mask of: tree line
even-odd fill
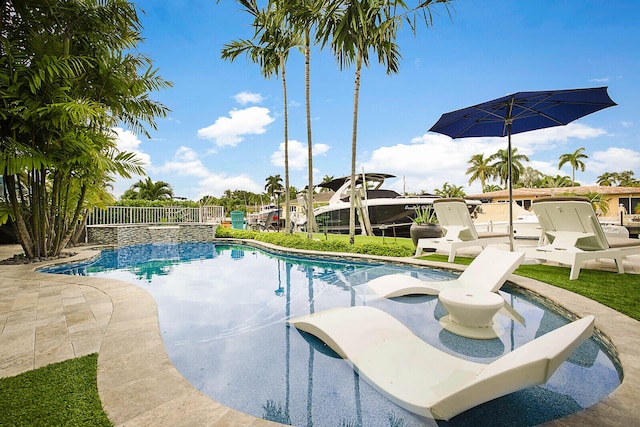
[[[581,147],[571,153],[566,153],[559,156],[558,169],[561,170],[563,166],[567,165],[571,166],[571,176],[563,175],[546,175],[523,163],[530,161],[527,156],[519,153],[516,147],[512,149],[512,170],[513,188],[553,188],[572,187],[581,185],[575,179],[575,171],[586,171],[586,166],[584,162],[589,157],[584,153],[585,148]],[[465,174],[470,176],[468,183],[469,187],[475,182],[479,182],[483,193],[502,190],[506,188],[508,176],[508,150],[500,149],[494,154],[487,156],[482,153],[473,155],[467,163],[470,165]],[[635,178],[632,170],[620,172],[606,172],[597,177],[597,184],[601,186],[613,186],[636,187],[640,186],[640,181]],[[466,197],[463,187],[446,182],[441,189],[435,189],[435,194],[445,197]],[[497,181],[497,184],[489,181]]]

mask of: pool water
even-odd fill
[[[474,340],[460,337],[443,330],[437,320],[448,313],[434,296],[419,296],[390,299],[372,299],[362,284],[381,275],[403,273],[427,280],[446,280],[455,276],[453,272],[371,263],[307,258],[271,253],[249,246],[212,243],[184,243],[180,244],[150,244],[103,251],[101,256],[90,262],[49,268],[47,272],[105,277],[131,282],[149,291],[157,301],[161,333],[171,361],[192,385],[220,403],[255,416],[297,426],[462,426],[495,425],[533,426],[581,410],[601,400],[620,384],[620,376],[613,361],[595,340],[588,340],[560,367],[547,384],[510,394],[467,411],[447,422],[423,418],[396,406],[359,378],[350,366],[319,340],[288,325],[287,319],[339,306],[370,305],[388,312],[401,321],[423,340],[444,351],[477,362],[488,363],[529,341],[566,323],[563,317],[509,289],[499,292],[525,318],[526,327],[499,313],[495,319],[505,330],[497,340]]]

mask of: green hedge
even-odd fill
[[[216,233],[216,237],[226,238],[250,239],[285,247],[299,249],[332,252],[356,253],[381,256],[402,257],[409,257],[413,255],[415,249],[409,246],[397,244],[390,239],[388,243],[357,243],[351,246],[348,242],[335,240],[309,239],[298,234],[288,234],[241,230],[237,230],[228,228],[218,227]]]

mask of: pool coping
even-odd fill
[[[65,309],[88,305],[92,315],[83,323],[69,327],[69,334],[77,338],[70,347],[66,340],[60,347],[39,338],[53,320],[38,314],[40,303],[5,314],[0,310],[0,321],[7,325],[12,318],[15,325],[9,333],[3,326],[0,342],[5,347],[18,340],[27,349],[19,354],[0,354],[0,377],[15,375],[16,370],[30,370],[49,359],[40,357],[44,354],[53,362],[98,352],[98,390],[105,411],[114,425],[230,425],[273,426],[279,424],[255,417],[224,406],[198,391],[178,372],[169,359],[163,344],[158,321],[156,302],[148,292],[132,284],[115,280],[90,277],[56,275],[41,273],[34,270],[59,261],[16,266],[0,266],[1,291],[5,285],[16,287],[16,292],[38,293],[49,296],[55,289],[67,294]],[[635,403],[640,391],[640,357],[637,350],[640,346],[640,322],[585,297],[532,279],[511,275],[508,280],[515,285],[553,301],[578,317],[593,314],[596,318],[596,326],[613,343],[624,373],[623,382],[609,396],[589,408],[545,424],[549,426],[580,425],[584,426],[633,425],[640,417],[640,410]],[[332,253],[284,248],[267,243],[237,239],[215,239],[222,242],[248,243],[271,251],[317,257],[390,262],[397,264],[432,267],[461,271],[465,266],[408,258],[373,256],[348,253]],[[99,247],[80,249],[75,257],[64,259],[65,263],[86,259],[97,255]],[[27,348],[30,337],[34,348]],[[35,361],[27,361],[30,353]],[[37,348],[44,343],[48,348]],[[59,323],[59,317],[50,317]],[[28,310],[36,310],[33,316]]]

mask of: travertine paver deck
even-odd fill
[[[48,364],[98,351],[98,389],[106,413],[115,425],[140,426],[218,425],[223,426],[247,425],[254,426],[277,425],[223,406],[193,388],[178,372],[168,358],[160,334],[155,301],[146,291],[131,284],[108,279],[44,274],[33,271],[41,265],[0,266],[0,378],[10,376]],[[561,289],[513,275],[509,280],[554,301],[581,317],[587,314],[596,315],[596,326],[609,337],[618,352],[625,376],[621,385],[602,401],[585,410],[547,424],[554,426],[601,426],[636,425],[640,417],[640,408],[636,403],[640,386],[640,323],[591,300]],[[0,260],[21,252],[17,245],[2,245],[0,249]],[[640,258],[630,257],[625,266],[627,271],[639,271]],[[447,264],[412,260],[415,264],[461,268]],[[78,255],[76,259],[92,256],[97,252],[88,250]],[[611,269],[612,265],[603,264],[597,267]],[[406,259],[389,259],[395,261],[406,261]]]

